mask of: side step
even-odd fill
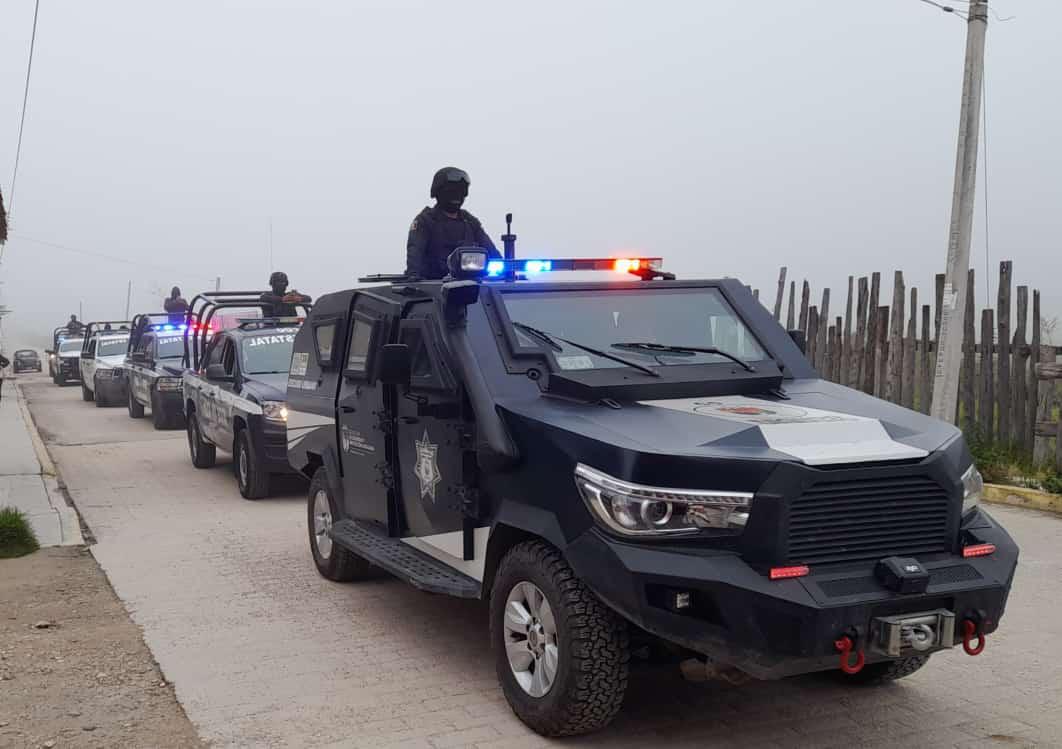
[[[390,537],[347,518],[334,524],[331,530],[331,536],[336,543],[417,588],[429,592],[449,595],[462,598],[480,598],[481,584],[477,581],[412,547],[397,538]]]

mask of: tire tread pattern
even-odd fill
[[[558,551],[544,542],[528,541],[513,547],[499,565],[492,594],[491,641],[497,646],[504,634],[498,631],[502,626],[501,617],[493,615],[500,609],[504,613],[505,600],[513,584],[520,579],[527,579],[519,571],[528,567],[540,569],[560,596],[562,605],[554,613],[560,633],[567,631],[570,653],[567,658],[574,676],[566,686],[556,681],[553,687],[567,686],[567,693],[556,701],[556,707],[548,711],[526,710],[522,699],[533,699],[520,692],[515,702],[506,688],[506,697],[515,713],[535,731],[547,737],[571,736],[596,731],[611,722],[622,706],[629,675],[629,642],[626,622],[604,604],[579,579]],[[512,679],[506,654],[500,648],[496,655],[499,675],[507,686]]]

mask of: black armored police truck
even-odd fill
[[[335,581],[351,581],[383,569],[426,591],[489,600],[490,639],[503,692],[517,716],[539,733],[552,736],[588,732],[609,723],[622,703],[631,651],[647,644],[705,659],[707,671],[766,679],[830,670],[852,683],[886,681],[908,675],[953,645],[977,655],[1002,618],[1019,552],[1008,534],[979,504],[983,483],[960,432],[952,426],[819,378],[802,353],[800,336],[788,334],[738,280],[674,280],[657,258],[515,259],[508,234],[506,260],[492,260],[479,248],[458,248],[449,259],[450,277],[438,282],[376,276],[381,283],[322,296],[296,338],[287,385],[289,462],[312,479],[307,510],[309,541],[318,572]],[[532,280],[538,271],[614,271],[602,280]]]
[[[217,448],[232,453],[235,475],[241,495],[247,499],[260,499],[269,493],[271,474],[292,473],[287,460],[285,424],[288,413],[285,402],[285,386],[289,369],[293,342],[302,318],[262,317],[261,292],[222,291],[202,294],[192,299],[183,333],[185,344],[183,384],[182,393],[191,461],[196,468],[209,468],[215,464]],[[234,319],[232,328],[220,325],[226,309],[255,311],[259,317]]]
[[[188,324],[172,322],[169,313],[141,313],[133,318],[124,364],[127,392],[127,405],[129,416],[136,419],[144,418],[146,407],[150,408],[154,429],[184,429],[182,366],[184,347],[184,333]]]

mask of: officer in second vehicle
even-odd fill
[[[479,220],[462,207],[470,185],[470,179],[466,171],[453,167],[446,167],[436,172],[431,185],[430,196],[436,200],[435,207],[426,207],[414,218],[408,234],[406,277],[426,280],[441,279],[448,275],[447,259],[454,250],[463,246],[476,246],[487,250],[490,257],[497,258],[501,257]]]
[[[269,280],[270,292],[263,293],[260,298],[265,308],[266,317],[292,317],[298,314],[296,306],[310,304],[312,300],[310,296],[301,293],[293,289],[288,291],[287,287],[289,282],[286,273],[277,271],[271,274]]]

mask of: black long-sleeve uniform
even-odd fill
[[[408,234],[406,275],[412,278],[429,279],[441,279],[448,275],[447,259],[454,250],[463,246],[474,246],[486,249],[491,257],[497,258],[501,256],[477,218],[465,210],[459,210],[456,217],[451,217],[437,206],[424,208],[414,219]]]

